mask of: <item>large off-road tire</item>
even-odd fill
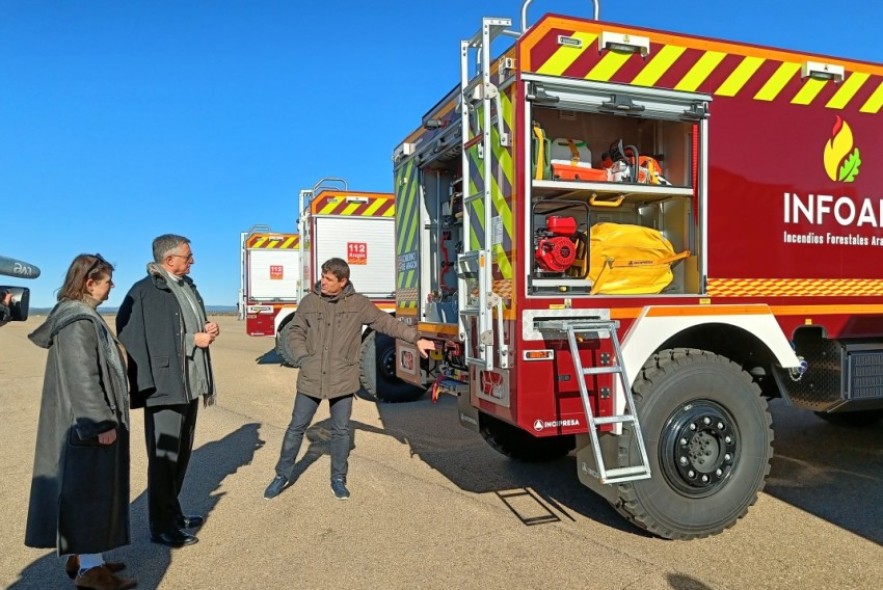
[[[295,359],[289,345],[288,334],[292,324],[288,322],[281,327],[276,336],[276,351],[285,366],[294,367],[295,365]]]
[[[633,393],[652,473],[652,478],[617,485],[619,499],[613,506],[635,525],[664,538],[687,540],[716,534],[733,525],[755,502],[769,472],[773,451],[772,419],[760,389],[748,373],[725,357],[694,349],[663,350],[646,363],[633,383]],[[624,425],[619,447],[620,467],[639,464],[634,426]]]
[[[400,380],[395,373],[395,340],[387,335],[372,331],[365,336],[361,345],[360,368],[360,379],[364,390],[377,401],[392,403],[410,402],[418,399],[424,395],[426,390]]]
[[[868,411],[845,412],[834,413],[818,412],[814,412],[818,417],[822,419],[838,426],[861,428],[872,426],[883,420],[883,410],[866,410]]]
[[[493,449],[502,454],[513,459],[524,462],[548,462],[564,457],[575,448],[575,437],[571,435],[552,437],[537,438],[522,430],[490,416],[482,415],[480,419],[480,433],[485,440]]]

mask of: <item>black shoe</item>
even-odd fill
[[[264,498],[269,499],[275,498],[277,496],[288,486],[289,482],[288,478],[287,478],[278,474],[271,482],[266,489],[264,493]]]
[[[346,487],[345,481],[341,480],[331,480],[331,488],[335,496],[339,500],[346,500],[350,497],[350,493]]]
[[[205,520],[203,516],[195,515],[179,515],[176,520],[177,525],[182,529],[191,528],[196,528],[202,526]]]
[[[151,542],[164,545],[175,548],[181,547],[197,543],[198,539],[197,537],[181,530],[175,530],[157,534],[152,532],[151,537]]]

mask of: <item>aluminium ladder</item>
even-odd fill
[[[493,277],[492,273],[493,259],[492,228],[493,223],[492,180],[493,147],[492,142],[492,103],[496,103],[498,121],[501,132],[503,128],[498,87],[491,83],[491,65],[490,46],[495,37],[509,33],[511,18],[484,18],[481,29],[470,39],[461,41],[461,88],[460,99],[462,156],[463,232],[464,252],[458,255],[457,265],[458,281],[458,329],[460,340],[465,343],[466,363],[488,371],[497,367],[508,369],[508,347],[504,341],[503,326],[502,299],[492,292]],[[474,192],[470,169],[469,150],[477,145],[483,169],[481,182],[482,188]],[[477,201],[482,204],[484,236],[476,239],[477,247],[473,249],[472,207]],[[478,354],[472,357],[470,337],[473,316],[476,320]],[[479,73],[470,80],[469,65],[471,49],[477,52]],[[477,299],[471,296],[470,279],[478,282]],[[494,309],[496,309],[496,328],[499,347],[495,351],[494,324]],[[508,145],[508,135],[501,133],[501,145]],[[475,116],[478,129],[473,129],[473,114],[481,111],[481,117]],[[495,353],[500,356],[495,363]]]
[[[605,484],[614,484],[650,478],[651,474],[642,432],[622,357],[621,347],[617,335],[619,321],[600,319],[574,319],[549,320],[540,322],[538,327],[543,330],[553,330],[566,333],[573,362],[578,378],[579,387],[594,456],[600,481]],[[603,425],[632,423],[641,461],[638,465],[610,468],[605,466],[601,450],[597,428]],[[626,413],[602,417],[595,417],[591,405],[586,382],[587,375],[615,374],[619,376],[625,397]],[[584,368],[579,353],[577,335],[589,335],[594,339],[599,339],[604,331],[608,333],[614,350],[616,364],[611,366]]]

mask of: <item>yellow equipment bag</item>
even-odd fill
[[[593,281],[591,294],[657,294],[671,283],[673,276],[671,269],[672,264],[690,256],[690,250],[675,253],[672,244],[657,230],[637,225],[610,223],[598,223],[590,228],[589,261],[589,278]]]

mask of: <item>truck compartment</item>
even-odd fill
[[[534,258],[531,265],[529,292],[536,294],[567,293],[573,295],[628,294],[695,294],[700,292],[697,236],[695,229],[697,191],[694,171],[698,155],[699,123],[688,121],[619,116],[593,111],[588,101],[585,111],[536,106],[531,110],[531,204],[530,217]],[[619,224],[649,229],[644,232],[651,241],[670,244],[670,254],[649,255],[639,244],[636,249],[645,253],[617,259],[594,256],[591,237],[602,224]],[[617,283],[622,288],[610,288],[610,273],[619,273]],[[599,277],[605,277],[606,286],[598,284]]]

